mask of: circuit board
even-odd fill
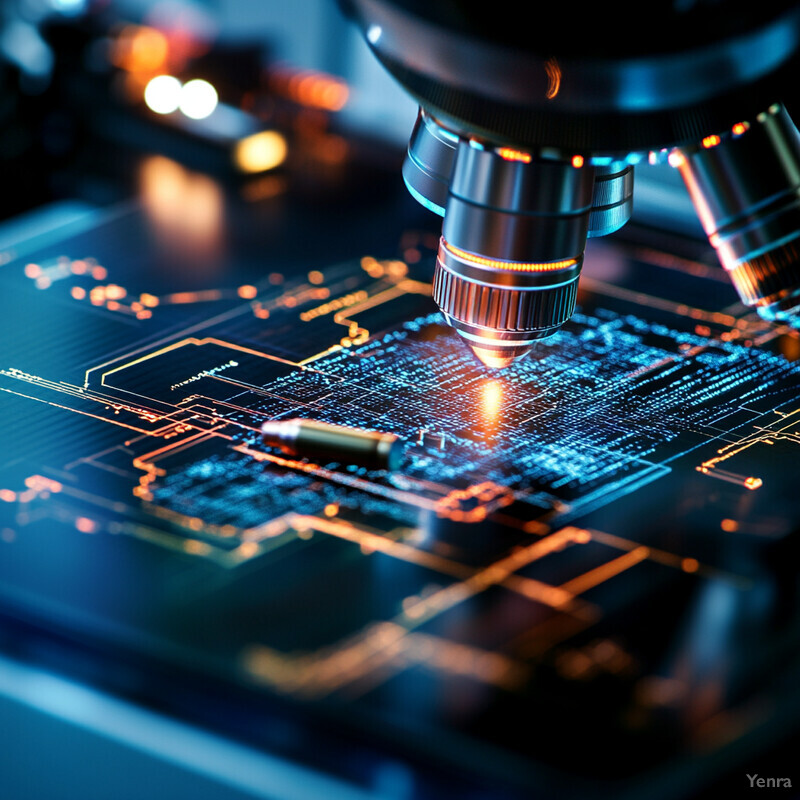
[[[91,637],[102,623],[149,634],[125,645],[225,675],[228,681],[326,713],[439,761],[517,790],[532,781],[638,780],[680,757],[687,766],[765,724],[751,705],[791,684],[796,664],[775,655],[797,632],[776,623],[786,580],[779,555],[800,519],[795,467],[800,450],[800,338],[795,330],[769,326],[739,304],[719,267],[650,246],[595,243],[588,250],[577,314],[559,333],[539,343],[529,357],[498,373],[482,366],[444,323],[429,295],[436,233],[410,230],[386,250],[336,262],[260,256],[233,262],[214,251],[213,225],[181,232],[201,245],[176,259],[162,233],[184,223],[145,203],[103,214],[84,230],[63,229],[41,244],[9,247],[0,268],[2,314],[0,516],[4,608],[42,618],[58,606],[63,624]],[[261,423],[298,417],[397,434],[405,444],[404,467],[395,473],[292,456],[261,444]],[[523,739],[510,722],[520,717],[536,721]],[[715,625],[722,608],[731,611],[726,625]],[[758,686],[765,670],[774,676],[769,687]]]

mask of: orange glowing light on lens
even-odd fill
[[[251,285],[241,285],[237,291],[238,295],[242,298],[247,299],[251,299],[255,298],[257,294],[257,290],[255,286]]]
[[[471,350],[484,365],[494,370],[503,369],[511,365],[515,359],[513,355],[508,355],[496,350],[470,345]]]
[[[740,122],[733,125],[732,129],[732,133],[736,136],[740,136],[746,132],[749,128],[749,124],[746,122]]]
[[[717,146],[721,140],[718,135],[711,135],[706,137],[702,141],[702,146],[707,149]]]
[[[518,161],[524,163],[531,163],[532,158],[530,154],[509,148],[499,148],[497,151],[498,155],[505,160],[510,161]]]
[[[755,490],[759,488],[763,485],[762,479],[755,477],[747,477],[744,482],[745,487],[750,490]]]
[[[584,157],[581,155],[573,155],[571,162],[573,167],[577,168],[581,168],[584,164]]]
[[[554,99],[560,90],[561,78],[561,70],[556,59],[550,58],[545,63],[545,70],[548,81],[548,88],[545,95],[548,100]]]
[[[491,268],[503,270],[535,272],[550,271],[564,269],[574,266],[578,263],[578,259],[569,259],[555,262],[537,263],[512,262],[489,259],[464,251],[443,240],[445,248],[454,255],[467,262]]]

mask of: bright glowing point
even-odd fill
[[[739,122],[732,127],[732,131],[735,136],[740,136],[748,130],[749,126],[748,122]]]
[[[382,34],[382,28],[377,25],[371,25],[368,30],[366,35],[368,40],[371,44],[375,44],[380,38]]]
[[[195,79],[186,83],[181,89],[179,107],[182,113],[188,117],[197,120],[206,118],[214,111],[218,103],[218,96],[214,87],[206,81],[201,79]]]
[[[584,164],[584,157],[581,155],[574,155],[571,162],[573,167],[577,168],[581,168]]]
[[[237,143],[234,154],[234,161],[240,170],[247,173],[254,173],[263,172],[275,168],[285,160],[287,153],[287,146],[285,138],[279,133],[274,131],[265,131],[248,136]]]
[[[493,369],[501,369],[509,366],[515,360],[515,356],[511,355],[506,355],[498,351],[470,345],[470,348],[479,360],[486,366]]]
[[[78,517],[75,521],[75,526],[77,530],[83,533],[94,533],[98,527],[92,519],[85,517]]]
[[[525,163],[531,163],[532,158],[530,154],[509,148],[501,148],[497,151],[499,156],[505,160],[512,161],[519,161]]]
[[[578,263],[578,259],[569,259],[555,262],[535,263],[515,262],[498,260],[485,258],[476,254],[470,253],[445,242],[446,249],[466,261],[483,266],[496,269],[502,269],[514,271],[530,271],[534,272],[556,270],[572,267]]]
[[[87,0],[51,0],[51,5],[56,11],[68,16],[77,15],[83,13],[88,5]]]
[[[553,99],[559,92],[561,80],[561,70],[555,58],[550,58],[545,63],[545,69],[548,80],[548,88],[546,92],[546,99]]]
[[[440,216],[444,216],[445,212],[445,208],[436,204],[429,200],[420,193],[414,189],[404,177],[404,181],[407,188],[412,197],[424,207]]]
[[[176,78],[169,75],[161,75],[149,80],[144,92],[144,99],[149,109],[158,114],[168,114],[174,112],[179,106],[181,99],[181,82]]]
[[[677,168],[684,164],[685,160],[683,156],[680,152],[676,151],[672,151],[668,157],[668,162],[673,168]]]
[[[702,140],[702,144],[704,148],[708,149],[716,146],[720,143],[721,139],[718,135],[712,135],[706,137]]]
[[[493,422],[497,420],[501,408],[503,396],[502,383],[496,380],[489,380],[482,386],[481,393],[481,402],[483,410],[488,420]]]

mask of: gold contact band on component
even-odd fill
[[[450,253],[456,257],[473,264],[494,269],[524,272],[544,272],[565,269],[575,266],[579,260],[575,258],[553,262],[530,263],[490,259],[467,252],[450,244],[442,237],[442,246]]]

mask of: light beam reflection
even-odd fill
[[[195,269],[203,264],[215,263],[221,249],[224,217],[224,203],[221,189],[210,177],[187,170],[179,164],[162,156],[151,156],[142,162],[140,170],[140,188],[143,206],[147,215],[173,258],[182,263],[192,261]]]
[[[481,415],[483,422],[483,427],[487,440],[492,440],[496,436],[500,420],[503,398],[503,385],[501,381],[497,380],[486,380],[481,387]]]

